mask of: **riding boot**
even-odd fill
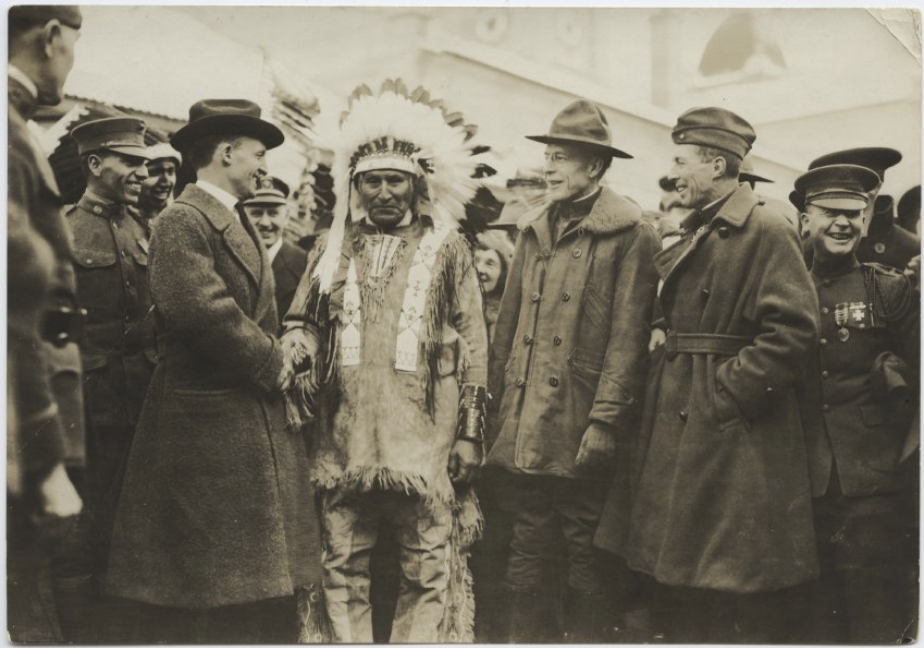
[[[613,643],[617,629],[624,625],[624,620],[616,617],[615,611],[609,597],[604,594],[595,592],[584,592],[569,588],[568,607],[565,622],[565,631],[564,642],[569,643],[587,644],[592,643]]]
[[[97,590],[94,578],[90,573],[76,576],[58,576],[53,579],[54,599],[63,638],[66,643],[90,644],[98,642],[94,630],[94,621],[97,598]]]
[[[545,639],[542,635],[543,617],[538,589],[527,589],[523,590],[504,588],[504,596],[506,612],[500,620],[500,625],[503,631],[501,641],[505,643],[540,643]]]

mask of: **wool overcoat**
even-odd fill
[[[517,226],[521,229],[497,319],[489,364],[489,390],[499,407],[496,426],[499,431],[486,463],[514,472],[572,478],[592,478],[600,475],[574,466],[582,437],[591,421],[604,423],[625,439],[634,428],[645,382],[650,320],[658,277],[652,259],[661,246],[655,230],[642,220],[638,206],[604,187],[588,215],[553,244],[548,206],[524,215]]]
[[[283,400],[274,387],[284,359],[276,334],[278,325],[272,274],[265,250],[246,219],[240,220],[214,197],[193,184],[155,220],[150,249],[150,289],[157,316],[159,359],[132,446],[116,518],[106,590],[113,595],[158,605],[192,608],[216,607],[290,595],[296,586],[320,580],[318,533],[307,475],[307,454],[303,436],[286,430]]]
[[[633,466],[631,521],[625,526],[625,506],[606,508],[597,532],[597,544],[626,556],[630,567],[666,584],[741,593],[771,591],[808,581],[818,576],[805,441],[800,420],[796,388],[817,338],[817,298],[801,255],[797,232],[783,216],[765,207],[746,184],[740,184],[708,222],[699,228],[688,219],[682,239],[654,257],[663,282],[658,297],[667,327],[674,333],[700,336],[674,344],[669,340],[652,354],[643,418]]]
[[[285,316],[291,305],[298,285],[305,271],[307,263],[307,252],[301,248],[287,241],[283,241],[282,245],[272,262],[272,267],[275,283],[275,298],[277,306],[277,310],[280,320]]]

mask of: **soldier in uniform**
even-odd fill
[[[147,166],[148,176],[142,183],[141,193],[137,203],[137,217],[149,236],[154,218],[171,202],[177,177],[177,171],[182,161],[182,155],[166,142],[161,142],[148,147],[148,158]]]
[[[895,223],[895,202],[892,196],[879,193],[882,187],[881,183],[870,192],[870,202],[866,209],[863,236],[856,251],[856,257],[861,262],[873,262],[900,269],[904,269],[915,255],[920,254],[920,238],[900,227]],[[882,147],[868,147],[839,151],[822,156],[812,161],[809,170],[828,165],[847,164],[862,166],[875,172],[884,183],[886,170],[898,164],[902,158],[901,153],[894,149]]]
[[[299,247],[285,240],[284,234],[290,215],[287,203],[289,188],[280,180],[273,177],[272,181],[264,182],[264,186],[258,190],[253,198],[243,201],[244,210],[261,239],[270,260],[275,281],[275,298],[280,319],[287,313],[292,302],[297,287],[307,265],[307,253]]]
[[[66,520],[79,513],[82,503],[64,465],[70,447],[83,441],[83,409],[79,388],[80,358],[74,339],[79,325],[72,261],[73,251],[69,232],[61,212],[62,203],[56,180],[43,152],[26,125],[39,106],[60,104],[64,84],[73,64],[75,44],[80,35],[82,16],[77,6],[21,5],[9,9],[8,124],[8,253],[10,272],[8,291],[8,534],[8,630],[11,641],[51,642],[61,639],[39,601],[39,574],[48,559],[48,547],[37,541],[50,527],[70,524]],[[66,599],[69,583],[63,583],[55,591]]]
[[[880,180],[869,168],[841,164],[819,167],[800,176],[794,185],[806,204],[800,219],[815,253],[811,273],[820,304],[821,338],[808,375],[807,437],[821,578],[812,607],[821,634],[810,639],[822,643],[904,643],[914,638],[907,628],[916,616],[914,566],[904,552],[910,526],[905,518],[911,480],[916,470],[915,441],[908,431],[916,412],[918,389],[919,303],[906,277],[896,270],[879,264],[860,264],[857,257],[865,211]]]
[[[145,123],[139,119],[116,117],[84,123],[72,131],[87,181],[86,193],[66,213],[74,235],[77,286],[79,302],[88,314],[80,344],[84,371],[84,393],[88,416],[86,489],[89,497],[80,554],[85,569],[100,582],[105,571],[111,528],[123,471],[156,358],[156,341],[147,273],[148,232],[130,214],[129,207],[135,205],[147,175],[147,150],[144,143]],[[107,602],[99,610],[98,638],[120,639],[118,633],[106,638],[110,631],[118,631],[119,620]]]

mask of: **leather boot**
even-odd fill
[[[565,631],[564,642],[569,643],[589,644],[594,643],[613,643],[616,638],[618,629],[625,624],[623,619],[618,619],[609,597],[604,594],[583,592],[573,589],[569,589],[568,603],[565,624]]]
[[[94,577],[89,574],[74,576],[60,576],[53,579],[54,599],[63,638],[66,643],[90,644],[97,643],[94,628],[94,621],[97,598],[97,590]]]
[[[505,613],[499,621],[502,632],[501,641],[505,643],[538,643],[544,641],[541,630],[543,617],[540,604],[539,589],[531,589],[521,590],[504,588],[503,592]]]

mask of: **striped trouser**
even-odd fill
[[[340,643],[371,643],[373,639],[370,597],[370,557],[382,519],[387,521],[400,549],[401,581],[391,639],[391,643],[438,643],[439,626],[444,614],[449,577],[450,541],[452,514],[449,504],[426,503],[417,495],[400,492],[377,490],[360,493],[343,489],[321,491],[324,583],[325,598],[334,641]]]

